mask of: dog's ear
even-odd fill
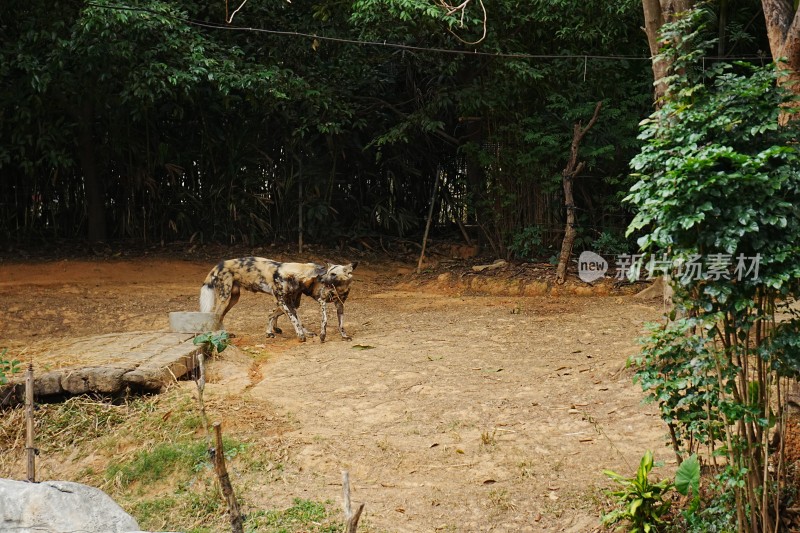
[[[352,270],[355,270],[358,264],[358,261],[355,261],[350,264]]]

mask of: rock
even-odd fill
[[[136,520],[128,514],[105,493],[96,488],[68,481],[52,481],[37,483],[31,483],[0,478],[0,531],[35,531],[39,533],[60,533],[70,531],[80,531],[84,533],[125,533],[140,530]]]
[[[171,331],[183,333],[203,333],[220,329],[221,324],[218,317],[213,313],[191,312],[169,312],[169,319]]]
[[[120,391],[122,387],[121,377],[131,369],[108,366],[83,368],[77,369],[63,376],[61,380],[61,385],[65,391],[74,394],[81,394],[89,392],[114,393]]]
[[[497,269],[502,268],[509,264],[504,260],[500,259],[494,262],[494,263],[486,265],[476,265],[472,267],[472,270],[476,272],[480,272],[488,270],[493,270]]]
[[[63,393],[63,389],[60,382],[61,375],[60,373],[51,371],[36,376],[34,387],[35,394],[40,395],[54,395]]]

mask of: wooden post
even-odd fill
[[[34,445],[34,388],[33,365],[29,364],[25,377],[25,408],[26,430],[27,480],[32,483],[35,482],[35,461],[36,449]]]
[[[211,354],[210,343],[204,343],[197,353],[198,371],[199,374],[196,379],[196,384],[198,391],[198,399],[200,410],[200,412],[207,438],[210,446],[210,434],[208,420],[204,400],[204,388],[206,383],[205,374],[205,359],[207,351]]]
[[[359,505],[355,512],[352,511],[350,495],[350,488],[349,473],[346,471],[342,471],[343,483],[343,505],[345,517],[345,533],[356,533],[360,517],[365,506],[363,502]]]
[[[243,533],[243,522],[242,518],[229,477],[226,467],[220,422],[214,422],[213,427],[215,435],[215,447],[213,451],[213,460],[215,472],[219,480],[222,491],[228,506],[231,525],[233,533]]]
[[[566,280],[566,273],[576,235],[575,224],[576,220],[575,213],[575,204],[573,194],[573,180],[583,170],[584,162],[578,162],[579,148],[581,141],[585,135],[597,121],[603,101],[597,103],[593,116],[584,129],[579,121],[574,128],[570,159],[562,174],[565,199],[566,215],[566,222],[565,233],[562,243],[556,277],[556,283],[563,284]]]

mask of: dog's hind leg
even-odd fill
[[[238,284],[233,284],[230,289],[230,293],[223,296],[222,291],[215,311],[219,316],[220,324],[225,316],[238,301],[240,297],[240,288]],[[225,305],[224,309],[221,307]],[[221,313],[218,311],[222,309]],[[227,306],[225,304],[227,300]]]
[[[271,338],[275,337],[275,334],[279,334],[282,333],[281,328],[277,327],[277,320],[280,316],[284,314],[284,310],[280,306],[276,306],[272,311],[269,317],[266,333],[266,337]]]
[[[338,327],[339,331],[341,335],[344,340],[350,340],[353,338],[347,334],[344,329],[344,315],[343,302],[338,299],[334,302],[337,311]]]

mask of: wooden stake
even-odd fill
[[[199,374],[196,379],[196,384],[198,391],[198,399],[200,410],[200,412],[207,438],[210,446],[210,434],[207,414],[206,412],[204,400],[204,389],[206,381],[205,376],[205,360],[207,349],[210,353],[209,343],[205,343],[197,353],[198,371]]]
[[[242,518],[229,477],[225,463],[224,449],[223,446],[220,422],[214,422],[213,427],[215,435],[215,448],[213,451],[213,461],[216,474],[219,480],[222,491],[228,506],[231,525],[233,533],[243,533],[243,522]]]
[[[34,390],[33,365],[29,364],[25,377],[25,407],[26,429],[27,479],[30,482],[35,482],[35,461],[36,449],[34,446]]]
[[[350,488],[349,473],[346,471],[342,471],[343,483],[343,505],[345,517],[345,533],[356,533],[360,517],[365,506],[363,502],[359,505],[355,512],[352,511],[350,495]]]

